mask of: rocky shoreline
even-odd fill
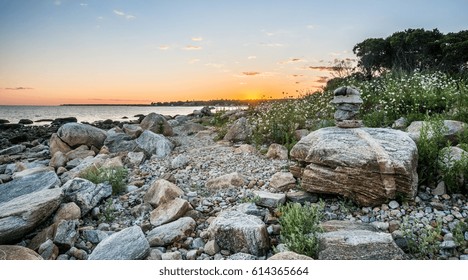
[[[288,202],[311,203],[324,200],[325,232],[322,237],[319,259],[410,259],[405,252],[409,243],[404,234],[405,226],[415,232],[440,221],[442,240],[436,259],[468,259],[468,248],[457,248],[453,232],[457,224],[468,218],[468,201],[463,195],[448,195],[442,185],[436,188],[420,187],[414,199],[399,201],[392,199],[376,205],[361,207],[339,196],[307,192],[300,188],[299,180],[290,171],[296,163],[289,158],[287,148],[272,143],[266,154],[260,153],[254,146],[242,144],[245,122],[244,111],[228,112],[225,117],[236,121],[225,140],[217,140],[217,128],[207,125],[214,119],[208,107],[191,115],[171,117],[154,114],[142,116],[135,122],[114,122],[110,120],[96,122],[91,125],[79,124],[72,119],[55,121],[46,126],[2,125],[0,129],[0,249],[11,259],[81,260],[94,259],[206,260],[237,259],[253,260],[276,259],[311,259],[291,252],[282,243],[277,206]],[[110,184],[95,184],[78,177],[82,171],[93,166],[98,167],[125,167],[128,171],[127,181],[123,193],[113,194]],[[468,242],[468,231],[463,236]]]

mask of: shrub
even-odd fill
[[[418,154],[418,175],[420,184],[428,184],[433,185],[437,183],[439,168],[439,157],[441,149],[446,146],[445,133],[447,128],[445,126],[442,119],[438,118],[428,118],[425,123],[421,128],[419,141],[417,142]]]
[[[417,259],[435,259],[437,256],[439,251],[442,238],[441,233],[441,222],[436,222],[434,226],[428,224],[422,223],[418,224],[422,226],[416,231],[412,225],[414,226],[415,221],[410,221],[407,215],[403,220],[401,227],[404,237],[407,242],[408,247],[407,248],[408,253]]]
[[[322,202],[318,204],[303,205],[296,203],[290,203],[280,207],[279,209],[280,217],[279,221],[281,226],[281,239],[289,249],[297,253],[307,255],[316,258],[318,254],[319,244],[318,236],[323,230],[320,225],[320,221],[322,220],[324,204]]]
[[[123,191],[126,184],[126,180],[128,172],[124,167],[118,167],[100,168],[90,167],[80,174],[80,177],[88,180],[96,184],[107,182],[111,184],[112,188],[113,194],[118,194]]]
[[[461,159],[457,160],[453,159],[451,155],[449,147],[441,150],[441,153],[439,163],[439,169],[442,179],[447,187],[449,193],[468,193],[468,187],[466,181],[468,178],[468,152],[463,153]]]

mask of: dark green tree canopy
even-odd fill
[[[353,51],[358,58],[358,65],[366,76],[370,76],[381,73],[388,70],[402,70],[407,72],[417,70],[439,70],[454,73],[466,73],[468,70],[468,30],[453,33],[443,34],[437,29],[432,30],[416,29],[408,29],[404,31],[397,32],[386,38],[375,38],[367,39],[355,45]]]

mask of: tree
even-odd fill
[[[389,42],[387,40],[380,38],[371,38],[363,41],[354,46],[353,51],[359,59],[358,66],[366,76],[372,76],[376,73],[380,74],[387,69],[391,68],[391,50]]]

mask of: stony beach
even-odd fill
[[[289,202],[310,203],[324,202],[324,227],[326,231],[321,238],[319,259],[411,259],[406,252],[409,241],[404,231],[417,232],[437,223],[441,226],[440,248],[435,259],[468,259],[468,249],[457,247],[454,238],[454,228],[468,218],[468,201],[464,195],[448,194],[443,184],[433,188],[408,184],[401,188],[396,176],[396,190],[408,196],[404,198],[384,199],[392,194],[387,193],[375,199],[357,197],[358,204],[338,191],[327,194],[323,191],[313,192],[314,184],[305,171],[308,167],[296,167],[307,161],[307,156],[300,160],[297,147],[292,158],[285,147],[275,144],[257,148],[244,142],[246,129],[245,112],[240,110],[227,112],[224,117],[231,119],[234,124],[223,139],[218,139],[217,128],[210,124],[213,117],[208,107],[187,116],[162,116],[154,113],[129,122],[99,121],[91,125],[75,123],[72,119],[56,120],[50,125],[40,126],[1,124],[0,161],[0,248],[9,259],[83,260],[90,259],[208,260],[236,259],[253,260],[278,259],[311,259],[290,251],[281,240],[278,206]],[[95,184],[78,176],[85,170],[94,167],[123,167],[129,171],[123,192],[114,195],[109,183]],[[468,232],[464,232],[464,239],[468,242]],[[340,131],[347,128],[332,128]]]

